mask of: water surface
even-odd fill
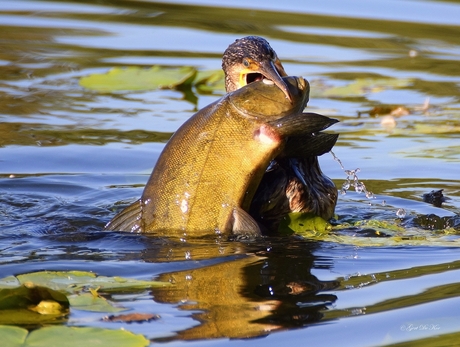
[[[173,289],[148,291],[134,298],[114,297],[135,312],[159,313],[161,320],[142,324],[111,323],[99,321],[104,314],[73,310],[67,325],[123,328],[169,344],[207,346],[247,346],[291,344],[366,346],[413,342],[417,347],[431,342],[435,345],[458,339],[460,278],[459,268],[460,154],[460,33],[458,1],[325,1],[309,4],[294,0],[277,3],[234,1],[227,8],[210,1],[118,1],[3,1],[0,10],[0,277],[41,270],[89,270],[101,275],[166,280],[175,283]],[[224,94],[220,89],[208,95],[197,91],[159,90],[102,93],[80,87],[80,77],[106,72],[113,67],[191,66],[199,70],[220,69],[222,52],[233,40],[246,35],[260,35],[269,40],[289,73],[306,77],[313,86],[308,109],[341,120],[330,130],[341,134],[334,151],[348,170],[360,168],[359,179],[375,196],[374,200],[352,191],[340,196],[336,212],[339,223],[363,223],[363,227],[345,229],[331,239],[320,241],[303,238],[272,238],[256,244],[210,240],[182,243],[123,233],[102,233],[102,228],[122,207],[138,198],[164,145],[174,131],[195,112]],[[322,169],[340,188],[347,176],[328,153],[321,158]],[[390,243],[372,233],[383,226],[377,220],[398,229],[399,241]],[[442,189],[446,200],[439,208],[423,201],[423,194]],[[405,217],[397,218],[397,209],[405,209]]]

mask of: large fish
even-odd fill
[[[270,80],[257,81],[226,95],[198,112],[179,128],[166,145],[156,164],[140,199],[119,213],[106,225],[106,230],[113,230],[152,233],[159,236],[193,237],[213,234],[260,235],[259,225],[247,212],[257,188],[271,160],[278,156],[291,155],[291,151],[301,150],[303,154],[314,155],[330,151],[338,136],[319,132],[337,121],[321,115],[302,113],[309,97],[309,83],[301,77],[286,77],[282,80],[289,89],[291,100],[287,99],[283,91]],[[289,147],[289,138],[295,145]],[[306,141],[297,141],[302,138]]]

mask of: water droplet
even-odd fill
[[[404,218],[406,216],[406,212],[403,208],[399,208],[396,212],[396,216],[399,218]]]
[[[182,212],[182,213],[186,213],[188,210],[188,204],[187,200],[184,199],[181,201],[180,208]]]
[[[355,191],[358,193],[362,193],[365,189],[365,187],[363,183],[359,183],[359,181],[355,186]]]
[[[382,202],[382,206],[386,206],[386,200],[383,200]]]
[[[344,190],[348,190],[350,187],[350,183],[347,179],[347,181],[343,183],[342,188]]]

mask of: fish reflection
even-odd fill
[[[321,320],[323,310],[337,299],[335,295],[323,293],[338,286],[337,281],[320,281],[310,273],[314,258],[305,248],[290,244],[287,257],[285,250],[286,245],[273,248],[269,251],[257,252],[241,258],[206,267],[182,271],[166,273],[159,276],[158,280],[172,282],[175,286],[151,289],[156,302],[173,304],[180,303],[180,310],[200,312],[191,314],[200,324],[191,328],[177,332],[176,336],[156,339],[154,341],[190,340],[216,338],[247,338],[261,336],[273,331],[302,326]]]

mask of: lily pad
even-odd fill
[[[209,93],[213,92],[217,90],[221,91],[225,91],[225,81],[224,74],[222,70],[208,70],[204,71],[199,71],[196,77],[195,86],[198,91],[202,93]]]
[[[331,229],[331,225],[326,221],[320,217],[315,215],[311,213],[290,213],[281,221],[279,229],[282,233],[286,234],[290,234],[294,233],[299,234],[306,237],[318,236],[326,233]]]
[[[124,68],[116,67],[103,74],[94,74],[80,78],[80,85],[88,89],[103,92],[126,91],[155,90],[153,89],[172,89],[184,85],[190,85],[194,79],[197,73],[196,69],[188,66],[177,68],[167,68],[156,65],[150,68],[144,68],[132,66]]]
[[[81,310],[97,312],[117,312],[126,310],[126,308],[119,306],[114,306],[111,302],[106,299],[101,297],[97,297],[90,293],[82,293],[80,294],[71,295],[68,297],[71,307],[73,308]]]
[[[11,326],[6,326],[0,325],[0,336],[2,336],[2,343],[6,346],[12,346],[10,347],[20,346],[22,347],[25,340],[28,334],[27,330],[22,328]]]
[[[60,292],[54,290],[43,286],[23,285],[16,288],[8,288],[0,289],[0,310],[7,309],[22,308],[26,308],[32,305],[37,306],[43,301],[54,302],[65,308],[69,308],[69,303],[66,296]]]
[[[98,276],[94,273],[81,271],[41,271],[0,279],[0,323],[7,324],[13,324],[8,318],[14,319],[15,324],[33,324],[62,316],[62,312],[69,309],[69,301],[72,308],[89,311],[104,312],[118,312],[126,309],[118,306],[97,294],[101,291],[113,293],[118,291],[129,292],[142,290],[147,288],[171,285],[170,283],[154,281],[142,281],[119,277]],[[16,310],[23,309],[26,311],[13,315],[8,315],[3,310]],[[54,314],[54,317],[40,317],[46,312]],[[62,311],[53,302],[57,303],[62,306]],[[22,320],[20,315],[28,314]],[[19,287],[12,288],[13,284]]]
[[[57,346],[76,347],[87,346],[96,347],[100,346],[123,347],[144,347],[149,345],[150,341],[146,339],[143,335],[135,334],[125,330],[113,330],[98,328],[57,326],[41,328],[30,333],[25,329],[7,326],[0,326],[0,336],[2,336],[2,343],[6,343],[7,347],[42,347]]]
[[[30,282],[36,285],[41,285],[56,290],[64,291],[70,293],[74,293],[77,291],[84,289],[95,289],[107,291],[115,291],[121,289],[141,289],[153,286],[161,286],[170,285],[169,283],[154,281],[142,281],[133,279],[118,277],[97,276],[96,274],[90,272],[78,271],[65,271],[61,272],[57,271],[39,271],[41,272],[36,272],[19,275],[17,277],[20,283],[25,283]]]
[[[63,321],[69,310],[69,302],[66,296],[62,293],[45,287],[32,285],[24,285],[14,288],[8,288],[0,289],[0,324],[14,324],[21,325],[40,324]]]
[[[376,78],[375,78],[359,78],[351,83],[344,86],[339,86],[324,90],[322,94],[323,97],[351,97],[362,96],[370,93],[374,93],[389,89],[402,88],[411,85],[412,81],[409,79]]]

